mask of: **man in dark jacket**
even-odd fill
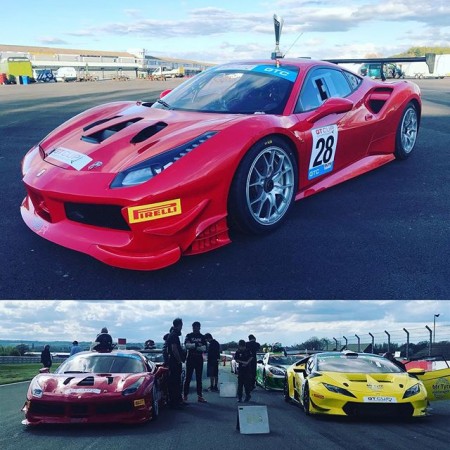
[[[186,377],[184,385],[184,401],[186,401],[188,396],[190,384],[194,370],[196,373],[196,383],[198,402],[205,403],[207,402],[202,395],[202,384],[203,358],[203,354],[206,350],[206,339],[200,332],[201,324],[197,321],[192,324],[192,333],[187,333],[185,340],[185,346],[187,351],[186,366]]]
[[[238,372],[238,386],[237,390],[238,402],[242,402],[243,389],[245,389],[245,402],[249,401],[251,397],[250,393],[251,391],[251,366],[252,358],[250,350],[246,346],[246,342],[243,340],[239,340],[238,346],[238,350],[236,351],[234,356],[235,360],[239,365]]]
[[[257,357],[257,353],[260,349],[260,344],[256,340],[254,335],[250,334],[248,337],[249,341],[246,344],[247,349],[250,351],[252,358],[250,366],[250,384],[252,391],[256,386],[256,379]]]
[[[181,317],[173,320],[173,325],[172,330],[167,338],[168,364],[169,372],[168,381],[169,399],[170,407],[174,409],[180,409],[183,407],[182,394],[182,365],[185,361],[184,353],[181,347],[180,337],[183,324]]]
[[[207,375],[210,379],[210,386],[209,390],[215,392],[219,392],[218,385],[218,367],[220,359],[220,345],[217,340],[213,339],[212,335],[210,333],[206,333],[204,336],[208,344],[207,357]]]
[[[46,344],[42,352],[41,353],[41,363],[43,364],[44,368],[46,368],[50,369],[52,365],[52,357],[50,351],[50,346]]]
[[[109,352],[111,352],[113,348],[113,344],[111,335],[109,333],[107,328],[103,327],[101,330],[100,334],[97,335],[94,345],[92,349],[96,351],[104,353]]]

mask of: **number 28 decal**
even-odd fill
[[[333,170],[334,160],[336,151],[338,135],[338,129],[336,124],[324,127],[318,128],[311,130],[312,136],[312,149],[308,173],[308,179],[310,180],[314,178],[325,174]]]

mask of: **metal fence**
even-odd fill
[[[347,348],[357,351],[373,351],[376,346],[387,346],[387,351],[390,351],[390,347],[394,344],[397,346],[404,347],[405,354],[401,356],[410,357],[410,346],[426,343],[428,355],[436,354],[437,350],[444,348],[449,352],[450,350],[450,325],[439,324],[434,321],[432,324],[421,327],[397,329],[392,331],[384,330],[384,331],[357,333],[353,334],[347,333],[342,336],[334,336],[327,339],[328,346],[327,350]]]

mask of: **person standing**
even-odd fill
[[[252,357],[250,368],[250,382],[251,390],[255,389],[256,385],[256,380],[257,358],[257,353],[260,349],[260,344],[256,340],[255,336],[251,333],[248,337],[249,341],[246,344],[246,346],[250,352]]]
[[[71,356],[77,353],[82,351],[81,346],[80,348],[79,344],[77,340],[74,340],[72,343],[72,347],[70,352],[70,356]]]
[[[100,333],[98,334],[94,343],[95,344],[92,349],[96,351],[104,353],[111,352],[113,348],[112,336],[109,333],[107,328],[103,326]]]
[[[210,386],[209,390],[215,392],[219,392],[218,385],[218,369],[220,358],[220,345],[217,340],[213,339],[212,335],[210,333],[206,333],[204,336],[208,344],[207,355],[207,375],[210,379]]]
[[[235,353],[234,357],[236,361],[239,365],[238,370],[238,386],[237,390],[238,402],[242,402],[243,390],[245,390],[245,402],[249,401],[251,397],[250,393],[251,391],[251,367],[252,357],[249,349],[247,348],[245,340],[239,340],[238,349]]]
[[[50,371],[50,369],[52,365],[52,356],[50,352],[50,346],[46,344],[42,352],[41,353],[41,364],[42,362],[44,368],[48,368]]]
[[[204,359],[203,358],[203,354],[206,350],[206,338],[200,333],[201,323],[195,320],[192,325],[193,332],[187,334],[185,340],[185,346],[187,351],[186,366],[186,377],[184,385],[184,401],[187,401],[190,384],[194,370],[196,374],[196,387],[198,399],[198,402],[205,403],[207,402],[202,393],[202,375]]]
[[[167,338],[168,366],[169,372],[168,379],[169,401],[170,407],[173,409],[178,409],[182,408],[182,365],[185,361],[184,353],[181,347],[180,337],[183,324],[181,317],[173,320],[173,325],[172,330]]]

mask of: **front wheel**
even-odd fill
[[[303,399],[302,397],[303,408],[306,415],[310,415],[310,400],[309,385],[306,383],[303,389]]]
[[[289,393],[289,384],[287,375],[286,374],[284,381],[284,386],[283,390],[284,400],[288,403],[291,401]]]
[[[416,142],[419,124],[418,112],[413,103],[409,103],[403,113],[397,129],[396,140],[396,146],[394,154],[397,159],[403,160],[408,158],[414,148]]]
[[[159,415],[159,402],[160,394],[158,386],[157,381],[155,380],[152,391],[152,419],[153,421],[157,420],[157,419]]]
[[[297,187],[298,172],[296,160],[293,151],[287,143],[279,137],[273,136],[262,140],[253,146],[244,157],[237,170],[231,187],[229,199],[229,216],[231,225],[244,232],[255,234],[267,233],[280,225],[293,202]]]

